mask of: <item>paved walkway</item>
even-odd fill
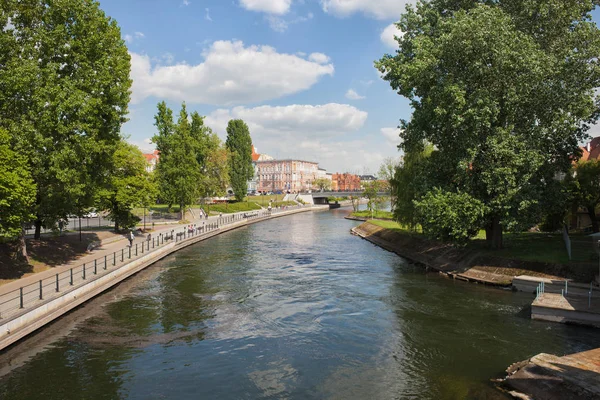
[[[55,298],[86,283],[92,279],[110,272],[174,241],[186,240],[194,237],[206,235],[217,230],[219,226],[225,226],[245,221],[244,215],[264,216],[268,214],[265,209],[218,216],[193,220],[186,224],[156,226],[151,235],[152,240],[148,243],[146,234],[137,235],[131,248],[126,237],[122,236],[118,239],[112,239],[84,256],[70,262],[30,276],[0,286],[0,320],[10,319],[50,298]],[[300,208],[291,207],[286,210],[278,209],[272,210],[272,215]],[[198,230],[191,235],[186,227],[195,224]],[[172,231],[175,237],[169,239]]]

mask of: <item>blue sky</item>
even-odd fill
[[[279,158],[298,158],[316,161],[330,172],[375,173],[385,157],[398,157],[397,125],[400,118],[410,118],[410,108],[407,101],[392,91],[387,82],[380,79],[372,63],[384,54],[393,52],[393,22],[397,20],[407,1],[394,0],[100,0],[101,8],[118,22],[132,57],[133,94],[128,123],[123,126],[123,133],[144,150],[152,149],[149,139],[154,133],[153,118],[157,103],[165,99],[177,114],[181,101],[186,101],[188,108],[206,116],[205,122],[224,139],[227,120],[240,117],[248,123],[254,143],[260,152]]]

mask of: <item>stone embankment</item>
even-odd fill
[[[527,360],[513,364],[507,370],[508,375],[505,379],[500,381],[500,387],[515,398],[524,399],[551,400],[564,400],[568,399],[591,400],[600,398],[600,349],[591,350],[561,357],[549,354],[541,353]]]
[[[153,237],[151,242],[142,242],[140,249],[136,243],[134,249],[129,247],[102,256],[93,262],[76,267],[66,266],[63,270],[47,271],[35,277],[36,283],[21,286],[15,289],[11,286],[20,286],[18,281],[0,288],[0,351],[76,307],[168,255],[183,248],[222,233],[258,222],[303,212],[329,209],[325,207],[304,207],[270,213],[265,211],[251,212],[247,215],[227,216],[223,218],[223,223],[211,223],[206,230],[192,232],[178,231],[176,235],[162,235]]]
[[[511,286],[512,276],[497,272],[502,269],[495,267],[490,263],[489,256],[485,259],[476,252],[458,249],[450,245],[428,240],[422,237],[418,237],[407,234],[403,234],[366,222],[352,229],[353,233],[387,250],[395,253],[414,262],[424,265],[428,269],[434,270],[453,278],[463,280],[501,286]]]

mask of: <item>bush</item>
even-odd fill
[[[459,244],[465,244],[469,239],[477,234],[481,226],[484,214],[485,206],[478,200],[465,193],[447,192],[437,188],[429,192],[418,201],[414,202],[418,217],[424,233],[428,236],[439,240],[448,241]]]

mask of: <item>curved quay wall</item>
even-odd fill
[[[98,266],[97,264],[67,269],[61,274],[39,281],[39,288],[21,288],[7,299],[3,299],[0,303],[5,308],[0,315],[0,351],[78,306],[161,259],[183,248],[225,232],[255,223],[283,216],[322,209],[319,207],[310,207],[278,212],[249,218],[226,216],[225,220],[230,222],[206,232],[187,236],[183,239],[174,238],[142,253],[130,261],[123,258],[124,250],[115,253],[114,258],[104,258],[106,264]],[[43,288],[56,285],[57,290],[64,279],[68,281],[66,289],[52,291],[47,289],[43,296]],[[124,263],[116,268],[117,259]],[[26,307],[23,303],[32,303]],[[112,269],[108,266],[114,262]],[[86,280],[86,273],[90,274]]]

